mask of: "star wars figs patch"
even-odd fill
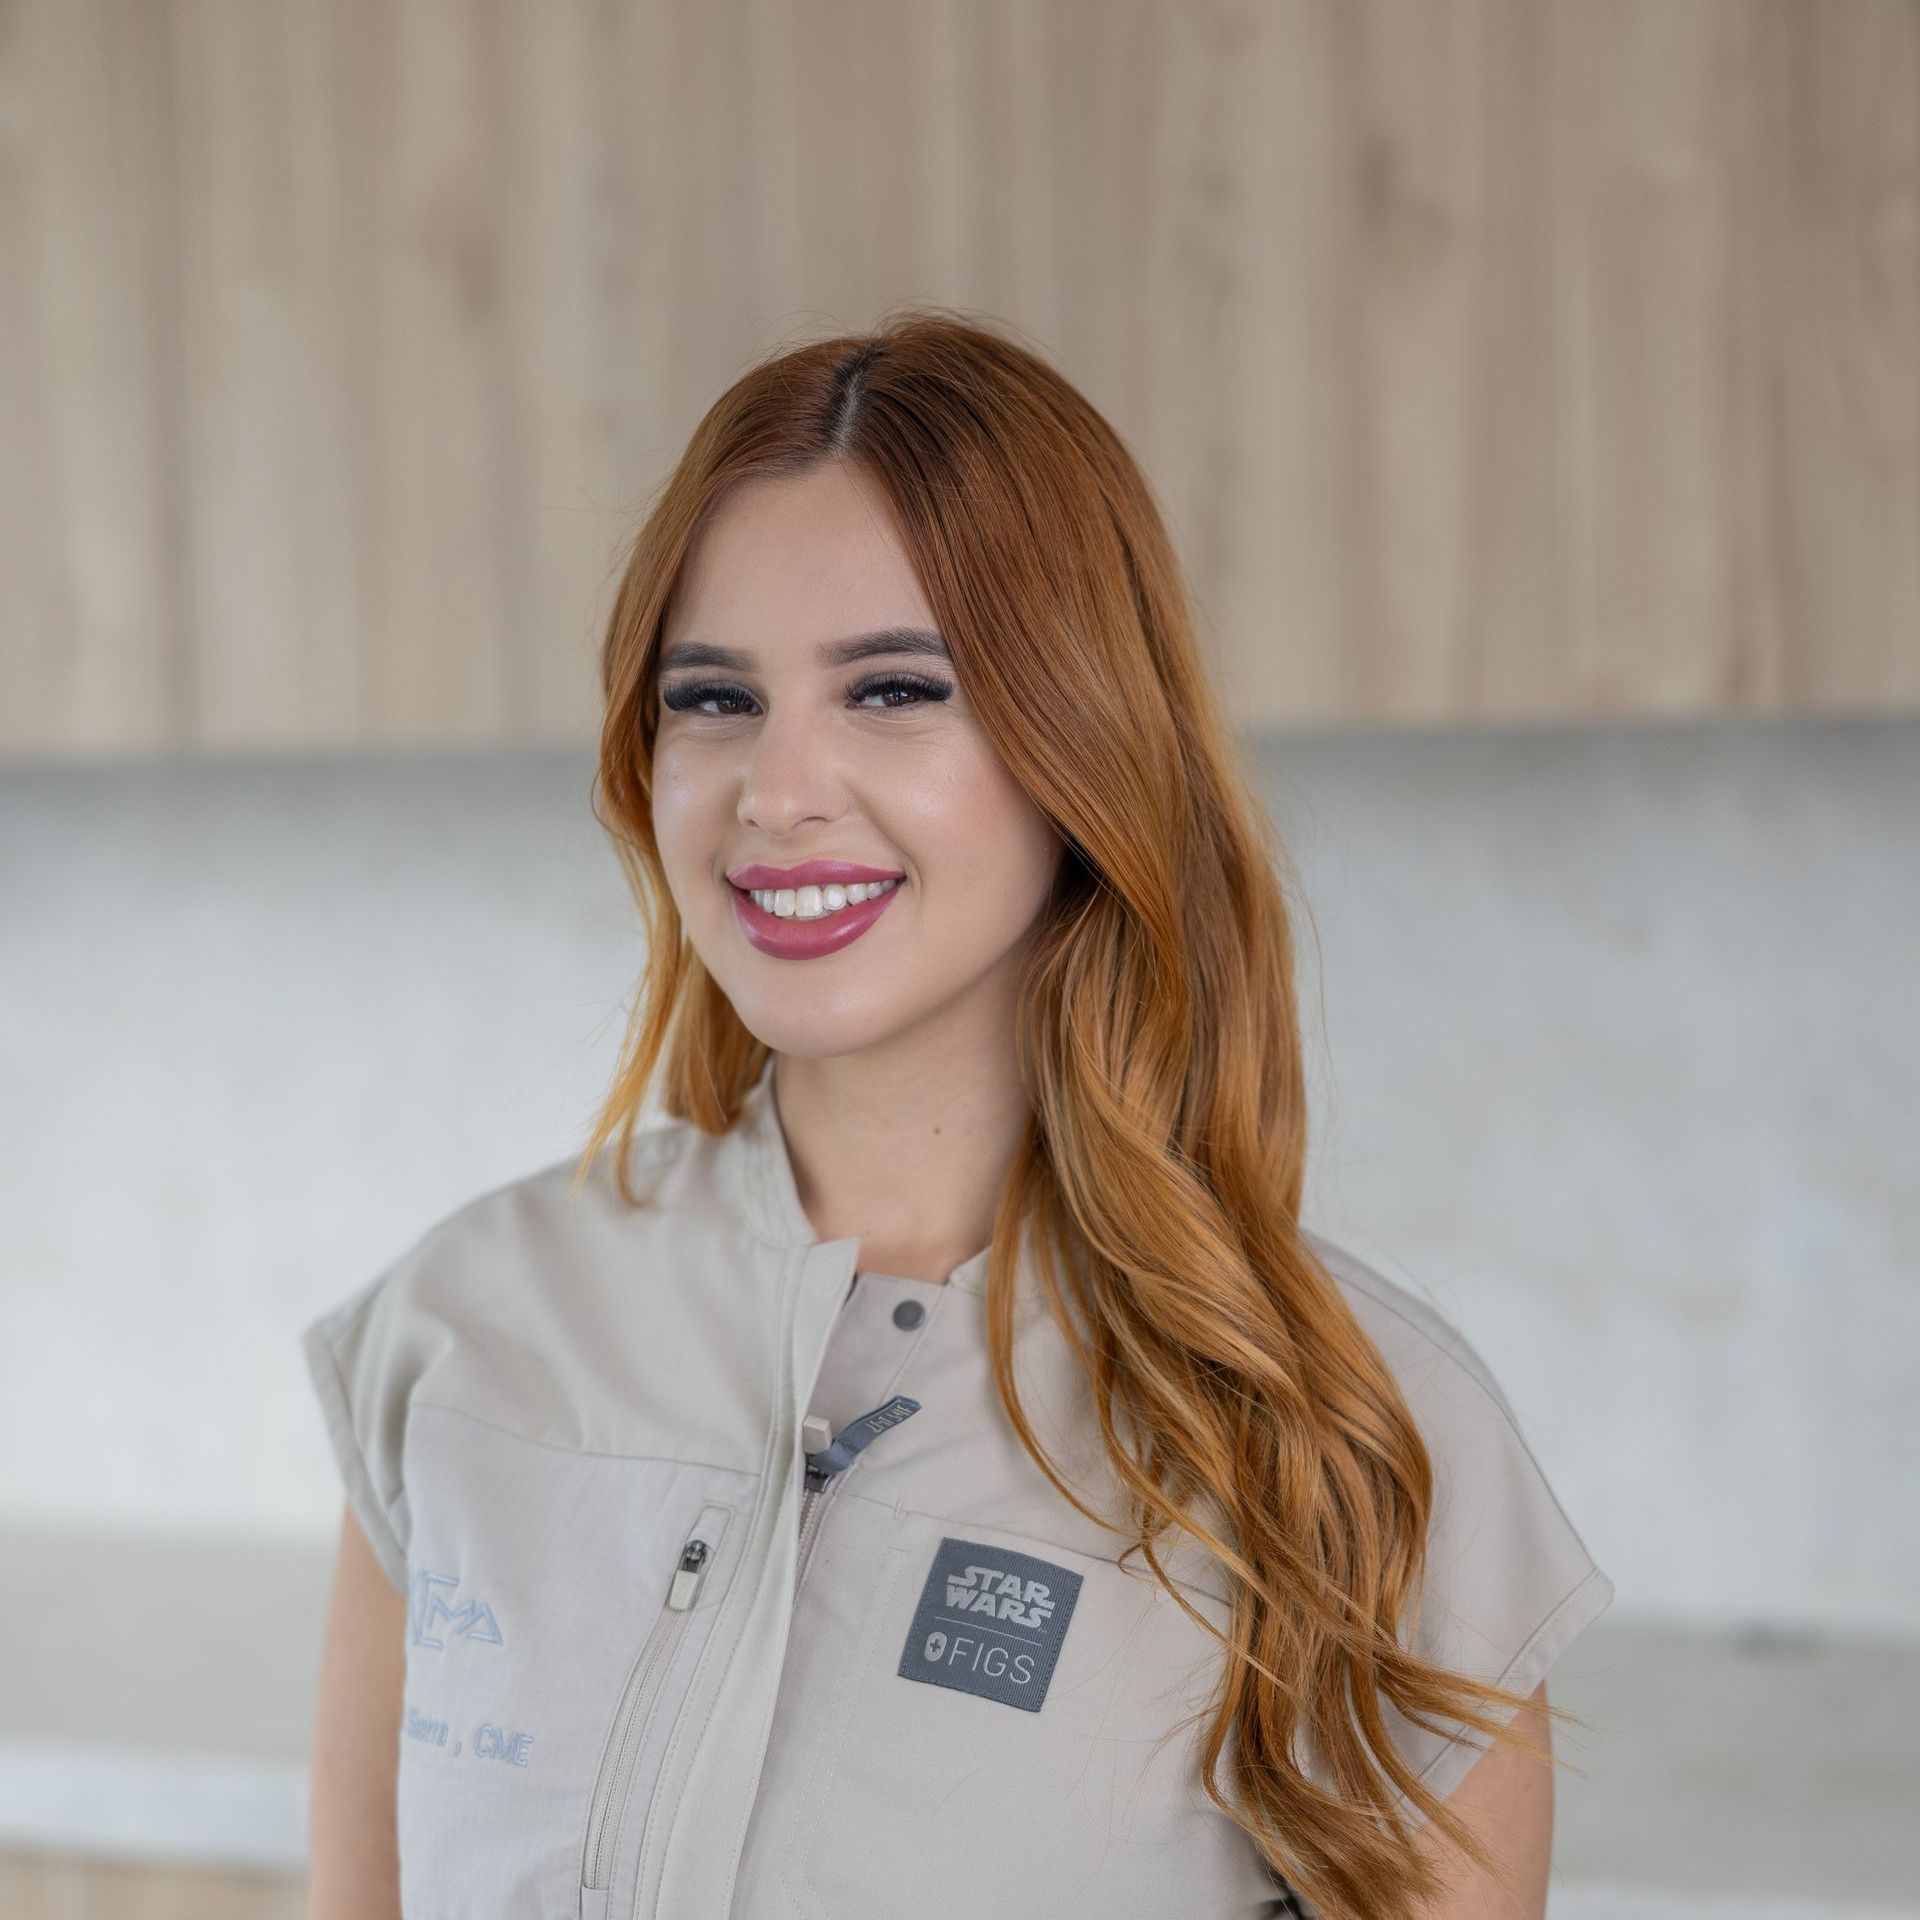
[[[919,1600],[898,1670],[902,1676],[1035,1712],[1042,1707],[1081,1587],[1082,1575],[1026,1554],[948,1536],[941,1539]]]

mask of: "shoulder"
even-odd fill
[[[1343,1246],[1308,1229],[1303,1234],[1336,1281],[1353,1313],[1388,1363],[1411,1400],[1428,1399],[1437,1393],[1456,1401],[1479,1402],[1510,1420],[1513,1411],[1492,1370],[1455,1324],[1429,1299],[1388,1277]]]
[[[529,1285],[589,1269],[598,1255],[618,1255],[656,1214],[701,1201],[697,1168],[711,1145],[691,1124],[664,1119],[636,1132],[626,1157],[637,1208],[620,1190],[611,1148],[583,1172],[578,1155],[550,1161],[479,1192],[431,1220],[390,1262],[380,1279],[422,1301],[453,1291],[472,1307],[493,1295],[522,1293]]]
[[[1392,1372],[1428,1448],[1435,1479],[1436,1540],[1447,1540],[1497,1499],[1505,1501],[1510,1514],[1523,1515],[1543,1538],[1551,1532],[1564,1546],[1573,1530],[1504,1388],[1482,1355],[1439,1306],[1322,1235],[1306,1235],[1333,1277],[1356,1318]]]
[[[699,1205],[707,1192],[695,1166],[711,1144],[694,1127],[665,1120],[636,1133],[627,1160],[639,1207],[621,1194],[611,1153],[598,1157],[582,1178],[578,1155],[548,1162],[487,1188],[429,1220],[376,1270],[307,1323],[301,1334],[312,1366],[364,1373],[378,1359],[389,1391],[417,1382],[438,1360],[488,1334],[524,1342],[549,1334],[612,1274],[629,1273],[648,1259],[649,1238],[680,1205]]]

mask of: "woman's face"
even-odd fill
[[[667,613],[659,670],[652,822],[672,893],[694,948],[751,1032],[777,1052],[813,1058],[864,1052],[913,1035],[967,1045],[1009,1017],[1025,940],[1046,902],[1062,846],[1050,823],[1016,784],[970,709],[880,491],[858,468],[828,463],[800,476],[745,482],[721,504],[690,555]],[[882,896],[851,898],[877,878],[895,882]]]

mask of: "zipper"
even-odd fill
[[[592,1796],[582,1862],[583,1910],[605,1904],[586,1902],[584,1894],[607,1889],[631,1782],[631,1776],[666,1675],[731,1510],[722,1504],[704,1505],[678,1552],[667,1595],[633,1663],[609,1736]]]
[[[786,1354],[788,1372],[775,1403],[767,1463],[750,1510],[743,1561],[721,1600],[713,1631],[721,1646],[709,1643],[694,1669],[676,1715],[675,1731],[697,1703],[701,1729],[676,1758],[671,1734],[665,1764],[652,1786],[636,1864],[634,1920],[659,1907],[670,1876],[679,1901],[691,1888],[707,1911],[725,1911],[739,1867],[739,1851],[703,1846],[694,1822],[677,1852],[672,1843],[689,1787],[706,1754],[718,1704],[777,1684],[778,1674],[739,1674],[742,1636],[766,1617],[771,1601],[765,1579],[776,1541],[763,1527],[791,1495],[791,1452],[799,1437],[795,1401],[811,1390],[799,1376],[797,1340],[824,1342],[830,1325],[829,1309],[845,1298],[847,1275],[839,1273],[831,1300],[818,1284],[805,1286],[814,1255],[838,1250],[829,1242],[801,1252],[795,1264],[803,1285],[788,1289],[780,1302],[778,1350]],[[707,1764],[702,1778],[708,1810],[731,1804],[741,1824],[733,1829],[736,1842],[750,1813],[752,1794],[765,1758],[768,1727],[763,1720],[757,1740],[731,1741],[723,1754]],[[610,1892],[582,1889],[581,1920],[609,1920]],[[783,1452],[790,1461],[777,1483],[774,1466]],[[776,1696],[767,1690],[768,1720]],[[820,1354],[816,1346],[813,1376],[818,1374]],[[656,1828],[666,1829],[666,1837],[656,1841]]]
[[[851,1422],[829,1440],[830,1425],[823,1417],[808,1415],[802,1422],[802,1443],[806,1458],[805,1483],[800,1505],[798,1547],[794,1587],[796,1598],[819,1532],[821,1512],[860,1452],[881,1433],[898,1425],[920,1409],[920,1403],[905,1396],[899,1396]]]

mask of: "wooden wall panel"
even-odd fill
[[[1176,529],[1218,669],[1248,724],[1451,723],[1607,716],[1920,710],[1920,0],[647,0],[0,0],[0,751],[11,756],[591,739],[595,652],[622,540],[704,407],[737,371],[766,351],[922,298],[1006,318],[1066,368],[1136,447]]]

